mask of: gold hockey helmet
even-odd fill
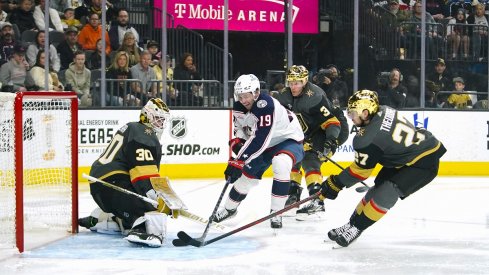
[[[304,84],[308,81],[309,73],[305,66],[301,65],[292,65],[287,71],[286,80],[287,82],[300,81],[304,83]]]
[[[169,113],[170,111],[167,105],[163,101],[162,99],[158,98],[151,98],[141,110],[140,117],[140,122],[152,128],[157,132],[162,132],[166,125],[166,122],[169,117]]]
[[[378,112],[379,108],[379,102],[377,94],[375,91],[367,90],[360,90],[355,93],[349,98],[348,103],[347,110],[349,114],[354,111],[358,113],[356,114],[361,114],[365,109],[368,110],[370,115],[373,115]]]

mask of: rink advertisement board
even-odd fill
[[[161,163],[161,173],[173,177],[221,177],[229,155],[228,142],[232,131],[230,127],[232,119],[229,110],[172,110],[171,115],[161,139],[163,156]],[[444,144],[448,151],[443,157],[440,174],[449,175],[489,175],[489,118],[489,112],[450,111],[402,111],[401,113],[407,120],[416,125],[427,128]],[[137,120],[139,116],[139,110],[79,110],[79,163],[81,172],[87,172],[90,166],[104,150],[112,137],[121,126],[128,122]],[[344,166],[349,166],[354,156],[352,141],[357,130],[349,121],[350,135],[347,141],[339,147],[333,159]],[[327,163],[323,168],[325,174],[338,173],[339,169]],[[465,165],[470,169],[462,169]],[[272,175],[268,171],[266,175]]]
[[[228,6],[228,30],[233,31],[274,32],[284,33],[284,29],[286,12],[283,0],[230,0]],[[221,0],[167,0],[167,13],[172,17],[175,26],[182,25],[189,29],[214,30],[223,30],[225,14],[224,9],[224,2]],[[318,33],[318,0],[294,0],[292,9],[293,33],[309,33],[313,34]],[[156,27],[161,28],[161,14],[156,14]],[[161,8],[162,0],[154,0],[155,7]]]

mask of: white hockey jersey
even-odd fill
[[[302,142],[304,138],[302,129],[295,114],[289,111],[278,102],[277,100],[266,94],[260,94],[249,112],[239,101],[235,102],[233,108],[234,132],[235,137],[247,140],[237,155],[237,159],[242,160],[248,163],[255,158],[263,153],[263,151],[284,141],[290,139],[298,142]]]

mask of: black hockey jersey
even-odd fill
[[[340,123],[338,119],[333,113],[334,108],[332,104],[327,98],[323,90],[317,86],[310,82],[308,82],[304,87],[300,96],[296,97],[293,96],[289,87],[287,87],[278,93],[274,95],[283,106],[295,113],[300,123],[305,136],[305,141],[310,142],[316,134],[324,135],[327,140],[336,140],[340,132]],[[316,150],[322,150],[323,143],[314,146]],[[320,148],[315,147],[320,146]]]
[[[341,172],[337,179],[344,185],[348,187],[369,177],[377,163],[388,168],[400,168],[404,166],[419,165],[418,160],[424,157],[430,156],[438,158],[444,154],[446,150],[440,141],[436,139],[432,133],[422,128],[417,128],[394,109],[386,106],[381,106],[377,114],[374,115],[369,124],[364,127],[359,128],[357,133],[353,140],[353,145],[355,152],[355,161],[346,169]]]
[[[130,179],[133,184],[136,191],[142,195],[146,195],[146,192],[152,188],[150,181],[150,177],[160,177],[159,172],[159,167],[162,154],[161,145],[153,129],[139,122],[130,122],[120,128],[114,136],[104,152],[93,164],[89,175],[102,179],[115,174],[124,174],[129,175]]]

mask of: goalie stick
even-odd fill
[[[342,166],[335,161],[333,160],[329,157],[325,155],[321,152],[320,151],[316,151],[316,154],[318,154],[319,158],[324,158],[329,161],[342,170],[346,170]],[[371,188],[365,182],[361,181],[359,182],[365,186],[356,187],[355,189],[357,192],[362,193],[367,191]]]
[[[171,243],[175,246],[186,246],[190,245],[196,247],[201,247],[215,242],[239,232],[256,225],[271,218],[281,214],[306,202],[316,198],[320,196],[322,192],[318,191],[318,192],[304,199],[291,204],[288,206],[276,212],[274,212],[266,216],[242,226],[231,231],[220,235],[214,238],[207,241],[203,240],[199,238],[193,238],[185,232],[181,231],[177,234],[178,239],[174,239]]]
[[[82,177],[94,182],[100,182],[105,186],[121,192],[130,195],[134,196],[138,198],[151,204],[156,207],[158,206],[158,202],[149,198],[120,187],[112,184],[108,182],[88,175],[83,173]],[[204,218],[186,210],[182,209],[178,210],[180,215],[190,220],[200,224],[208,224],[208,220]],[[212,226],[213,228],[222,232],[229,232],[229,228],[221,224],[217,223],[213,223]]]

